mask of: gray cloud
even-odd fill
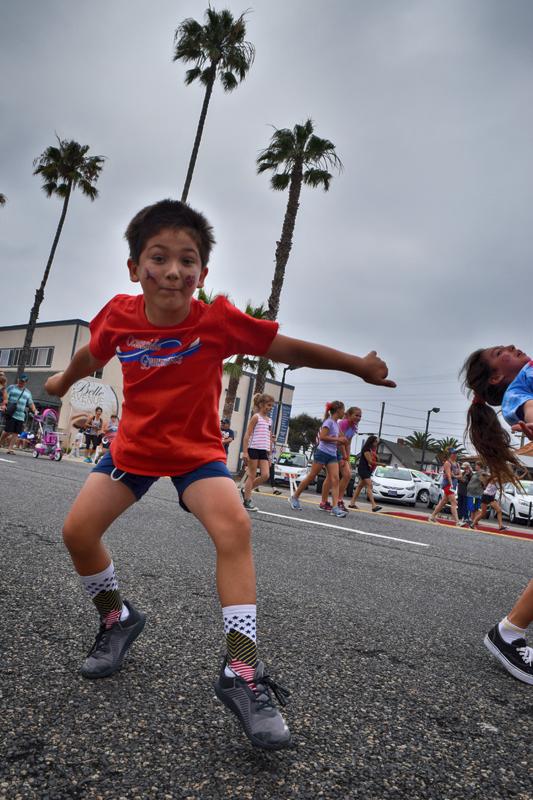
[[[328,192],[304,190],[280,311],[283,332],[360,353],[376,347],[401,383],[395,393],[368,387],[347,376],[303,370],[289,374],[298,388],[295,409],[319,414],[324,400],[333,396],[364,405],[368,426],[385,398],[390,436],[423,426],[426,408],[441,405],[442,432],[460,433],[465,407],[455,376],[466,354],[479,345],[513,341],[525,348],[532,211],[533,162],[531,156],[533,7],[527,1],[503,4],[496,0],[286,2],[259,0],[249,17],[249,37],[257,47],[257,60],[246,82],[233,94],[214,93],[189,200],[211,218],[218,238],[208,288],[228,292],[238,305],[267,298],[287,196],[270,192],[266,176],[255,176],[254,159],[270,138],[271,126],[289,127],[311,115],[318,134],[334,141],[345,167]],[[32,160],[59,135],[90,144],[92,152],[108,157],[94,205],[78,194],[72,202],[41,312],[41,320],[93,316],[113,293],[131,290],[125,266],[126,248],[121,235],[130,217],[145,203],[180,193],[202,99],[201,88],[183,86],[183,67],[171,63],[173,31],[185,16],[203,17],[204,2],[120,0],[87,4],[51,0],[47,2],[4,3],[0,60],[2,80],[2,186],[10,201],[0,212],[0,255],[4,285],[9,275],[9,301],[2,302],[2,324],[24,323],[43,269],[60,212],[60,202],[46,199],[32,173]],[[228,3],[235,15],[245,7]]]

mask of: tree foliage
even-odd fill
[[[288,443],[291,450],[297,452],[302,448],[305,453],[309,448],[314,447],[321,424],[322,420],[318,418],[312,417],[307,414],[303,413],[295,417],[290,417],[289,424]]]

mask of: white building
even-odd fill
[[[79,416],[93,411],[97,405],[102,407],[105,420],[112,414],[120,415],[123,398],[121,364],[115,357],[101,370],[75,384],[62,400],[48,395],[44,388],[44,383],[50,375],[65,369],[76,351],[90,341],[89,322],[79,319],[53,321],[37,323],[31,347],[30,358],[25,370],[29,378],[28,387],[38,408],[53,408],[59,411],[59,430],[66,432],[63,446],[68,447],[73,430],[73,421]],[[244,373],[240,381],[231,426],[236,436],[228,451],[228,468],[234,472],[238,469],[245,427],[251,415],[254,379],[251,373]],[[8,384],[14,382],[26,332],[26,325],[0,326],[0,369],[6,373]],[[284,443],[286,439],[294,389],[292,385],[284,384],[282,400],[283,411],[279,441]],[[275,415],[278,406],[281,383],[268,379],[264,390],[276,399]],[[222,413],[229,379],[224,374],[219,412]]]

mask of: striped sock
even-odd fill
[[[229,669],[243,678],[255,688],[252,683],[257,663],[256,628],[256,605],[234,605],[223,608],[224,630],[226,635],[226,639]]]
[[[120,620],[124,621],[129,615],[127,607],[123,605],[119,589],[118,581],[112,560],[108,567],[101,572],[94,575],[84,576],[80,576],[83,585],[87,593],[95,605],[106,628],[110,628],[115,623]]]

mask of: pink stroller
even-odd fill
[[[34,419],[38,425],[39,435],[40,441],[34,447],[32,455],[35,459],[40,455],[47,455],[51,460],[58,461],[62,459],[63,452],[60,443],[60,436],[55,430],[58,420],[58,414],[52,409],[47,408],[39,415],[35,415]]]

